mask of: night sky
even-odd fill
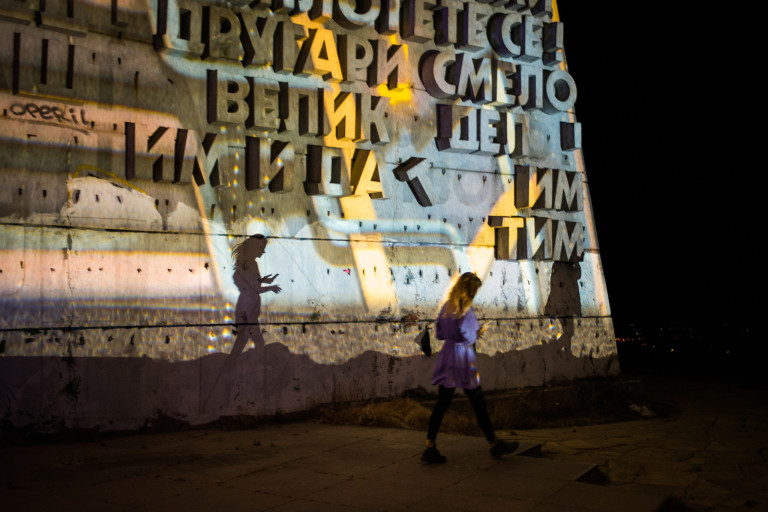
[[[762,101],[751,102],[750,71],[736,62],[750,53],[744,29],[724,8],[688,12],[684,7],[697,3],[593,2],[581,0],[558,0],[561,20],[565,26],[565,50],[569,69],[579,89],[575,115],[582,124],[584,157],[612,311],[619,336],[629,322],[688,322],[701,325],[721,319],[730,323],[755,323],[760,313],[758,282],[763,281],[757,246],[765,235],[758,225],[758,210],[765,164],[760,161],[747,120],[764,107]]]

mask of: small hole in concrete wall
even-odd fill
[[[21,188],[18,189],[18,194],[19,196],[23,195],[23,189]]]
[[[42,197],[45,198],[47,197],[47,190],[43,189],[42,192]]]
[[[98,194],[96,195],[95,196],[95,201],[98,202],[99,202],[100,199]]]

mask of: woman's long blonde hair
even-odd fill
[[[464,316],[470,307],[475,296],[482,283],[479,277],[475,274],[471,272],[467,272],[461,275],[449,293],[449,294],[443,314],[460,318]]]

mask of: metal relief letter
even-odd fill
[[[282,121],[281,131],[296,132],[303,136],[318,136],[327,133],[325,115],[322,108],[323,102],[323,89],[312,89],[304,90],[289,86],[285,83],[280,83],[280,92],[279,115]]]
[[[553,219],[534,217],[525,219],[526,229],[527,259],[544,260],[552,259],[553,241]]]
[[[368,80],[368,85],[374,88],[384,83],[388,89],[393,91],[397,91],[401,90],[407,86],[404,79],[406,70],[406,66],[405,53],[403,45],[391,45],[382,39],[372,40],[374,52],[373,63],[369,69]]]
[[[495,240],[494,249],[494,255],[496,260],[523,260],[527,258],[527,245],[525,225],[525,219],[520,217],[489,217],[488,222],[494,229]]]
[[[321,28],[309,29],[309,37],[304,41],[297,61],[296,74],[304,75],[311,74],[320,75],[324,80],[334,82],[340,82],[343,78],[336,45],[333,32],[329,30]]]
[[[275,131],[280,127],[279,110],[279,101],[280,85],[275,81],[262,81],[256,82],[252,77],[248,77],[249,91],[247,101],[249,109],[249,114],[245,121],[246,127],[266,131]]]
[[[545,18],[551,18],[553,14],[552,0],[528,0],[528,4],[530,8],[531,12],[534,16]]]
[[[515,75],[515,83],[514,90],[518,100],[518,104],[522,106],[525,110],[534,109],[542,109],[544,106],[544,101],[543,72],[542,68],[520,64]]]
[[[571,211],[583,211],[583,191],[581,179],[581,174],[574,172],[570,172],[563,170],[555,170],[555,179],[556,183],[553,206],[556,210]]]
[[[515,208],[553,209],[553,174],[551,169],[539,169],[532,167],[517,165],[515,167]]]
[[[314,0],[314,3],[312,7],[309,11],[309,18],[314,21],[321,23],[323,23],[333,18],[333,6],[334,0]]]
[[[348,181],[343,179],[343,176],[349,176],[347,165],[347,160],[342,149],[312,145],[308,145],[307,149],[306,162],[306,179],[304,183],[305,193],[309,195],[324,195],[338,197],[348,196]]]
[[[504,108],[513,106],[516,101],[514,86],[515,74],[517,70],[514,62],[509,62],[494,60],[492,63],[492,80],[490,105]]]
[[[522,16],[516,13],[500,14],[492,15],[489,25],[489,41],[493,49],[499,57],[507,58],[516,57],[520,55],[522,51],[520,45],[516,43],[513,35],[519,28],[522,23]]]
[[[463,99],[482,104],[491,101],[492,69],[490,60],[486,58],[473,59],[469,54],[463,53],[457,56],[455,68],[456,76],[455,80],[456,86],[456,94]]]
[[[338,24],[344,28],[352,30],[363,27],[373,25],[379,16],[380,12],[380,7],[379,0],[367,0],[363,1],[353,0],[334,0],[333,13],[333,18]]]
[[[239,62],[241,50],[240,41],[240,21],[237,16],[232,10],[215,6],[205,6],[203,12],[203,40],[205,47],[203,58],[209,59]]]
[[[436,7],[435,3],[424,0],[403,0],[402,5],[401,17],[403,21],[401,28],[401,37],[406,40],[417,42],[423,42],[434,39],[434,32],[433,14],[432,10]]]
[[[330,138],[340,141],[352,141],[359,139],[360,129],[360,125],[357,113],[356,99],[354,93],[341,92],[334,97],[332,91],[326,91],[325,98],[326,111],[331,129]]]
[[[455,62],[456,58],[451,50],[447,49],[443,51],[432,50],[425,52],[421,60],[420,67],[420,78],[425,87],[426,91],[433,97],[441,99],[448,99],[456,97],[456,85],[448,81],[450,74],[451,64]]]
[[[351,34],[339,34],[338,41],[339,59],[344,82],[348,82],[359,81],[363,82],[367,81],[369,67],[373,61],[374,57],[374,50],[370,40]]]
[[[35,13],[35,19],[36,25],[40,28],[63,33],[71,36],[84,37],[87,32],[87,27],[76,21],[83,18],[83,12],[76,12],[75,6],[80,3],[72,0],[42,0],[39,4],[39,8]]]
[[[294,155],[292,143],[279,141],[271,142],[265,139],[247,136],[246,143],[245,186],[247,190],[265,189],[268,185],[270,191],[277,193],[291,191],[292,186],[294,163]]]
[[[472,1],[464,2],[464,9],[460,16],[460,24],[459,45],[473,52],[481,49],[485,47],[487,41],[486,28],[491,11],[488,6]]]
[[[358,98],[358,106],[361,129],[360,138],[361,141],[369,141],[373,144],[388,144],[390,140],[385,120],[386,109],[389,104],[389,98],[377,96],[361,93]]]
[[[313,0],[272,0],[271,9],[274,13],[297,14],[302,12],[306,12],[312,8],[313,4]]]
[[[580,261],[583,259],[584,245],[584,235],[583,224],[576,222],[570,222],[559,220],[557,223],[553,252],[553,259],[556,261]]]
[[[157,31],[154,37],[154,46],[157,51],[163,51],[196,57],[200,57],[205,49],[202,39],[202,5],[194,0],[177,0],[176,4],[179,8],[173,8],[168,5],[168,0],[157,0]]]
[[[400,0],[380,0],[380,14],[375,24],[376,29],[379,34],[386,35],[396,34],[399,30]]]
[[[376,157],[374,151],[357,149],[352,160],[350,180],[350,187],[354,195],[366,195],[373,199],[377,199],[384,198],[384,194]]]
[[[498,110],[486,108],[480,108],[478,111],[478,128],[479,148],[476,154],[487,155],[498,155],[501,151],[501,139],[499,135],[503,130],[501,127],[501,114]]]
[[[572,108],[575,104],[577,95],[576,83],[568,72],[558,69],[547,74],[546,79],[546,100],[544,109],[546,113],[566,112]]]
[[[563,50],[564,46],[563,42],[564,38],[564,23],[556,22],[544,24],[544,54],[543,61],[547,64],[552,65],[563,61]]]
[[[274,55],[273,68],[275,72],[283,74],[291,74],[295,72],[295,65],[299,52],[298,41],[306,36],[303,27],[287,20],[277,24],[275,32],[273,53]]]
[[[277,22],[276,17],[265,12],[263,16],[258,16],[258,11],[254,10],[244,10],[238,13],[241,27],[239,35],[244,54],[243,59],[243,65],[247,67],[251,65],[261,66],[272,62],[273,48],[273,43],[277,26]],[[278,46],[276,40],[274,46]]]
[[[250,90],[248,82],[245,78],[231,75],[219,78],[218,70],[207,70],[207,123],[243,124],[249,115],[249,107],[246,100]]]
[[[449,45],[455,45],[459,42],[458,35],[458,28],[459,12],[463,7],[463,3],[459,0],[441,0],[435,10],[435,43],[442,46]]]
[[[517,27],[522,53],[518,58],[523,61],[531,62],[540,60],[543,54],[543,47],[541,37],[543,25],[539,20],[530,16],[523,16],[523,21],[522,25]]]
[[[436,139],[437,150],[464,153],[476,152],[479,148],[478,133],[478,116],[477,109],[453,105],[438,105],[437,116],[438,131]]]

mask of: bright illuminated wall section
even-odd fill
[[[0,5],[0,324],[0,363],[18,368],[24,358],[56,356],[98,368],[103,357],[174,363],[209,361],[186,377],[197,384],[185,417],[198,419],[222,404],[255,413],[300,408],[323,400],[390,394],[428,381],[429,365],[412,339],[416,331],[433,319],[452,282],[461,272],[474,271],[485,281],[476,301],[479,316],[495,321],[480,348],[486,388],[504,387],[618,372],[615,344],[581,154],[581,127],[572,114],[578,91],[564,63],[564,29],[552,0],[514,0],[503,5],[482,2],[279,0],[268,2],[175,0],[4,0]],[[269,239],[243,277],[259,290],[244,299],[234,278],[233,247],[254,233]],[[226,392],[247,381],[218,382],[249,368],[260,398],[243,405]],[[370,355],[391,359],[389,380],[366,372]],[[258,296],[262,304],[244,327],[236,316],[238,301],[252,305]],[[245,331],[248,342],[241,357],[225,358]],[[284,379],[265,381],[279,353]],[[75,363],[67,370],[87,386]],[[302,389],[289,399],[285,389]]]

